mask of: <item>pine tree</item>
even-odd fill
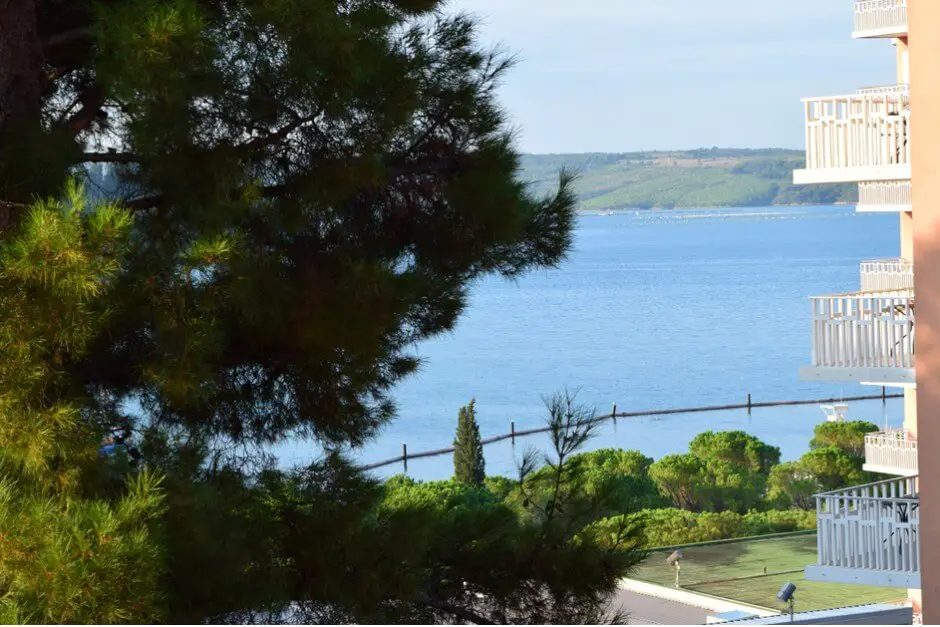
[[[112,205],[87,207],[80,186],[69,186],[65,200],[37,202],[24,214],[18,234],[0,243],[0,619],[5,622],[76,623],[152,622],[163,617],[159,580],[164,571],[162,549],[152,535],[152,523],[164,511],[160,476],[146,469],[130,472],[121,468],[120,459],[106,461],[98,457],[99,444],[107,431],[107,417],[92,410],[91,391],[80,388],[68,374],[67,365],[83,356],[112,313],[109,299],[122,263],[122,251],[131,230],[131,215]],[[105,486],[111,476],[112,489],[93,489],[92,479]]]
[[[569,533],[539,547],[543,533],[504,509],[498,515],[507,532],[485,544],[462,548],[478,512],[391,507],[380,484],[335,452],[304,467],[277,471],[269,457],[272,444],[304,437],[328,452],[364,444],[394,417],[393,386],[418,368],[414,345],[454,328],[472,282],[491,273],[509,277],[560,263],[570,247],[575,203],[567,174],[551,197],[533,197],[519,178],[519,157],[494,91],[512,63],[502,53],[479,48],[471,18],[447,15],[440,0],[7,0],[0,10],[0,619],[35,622],[364,622],[469,620],[481,612],[536,623],[548,589],[563,609],[568,597],[593,602],[626,568],[622,556]],[[95,191],[95,205],[67,181],[105,163],[112,183]],[[117,455],[100,454],[105,438],[118,442]],[[576,563],[583,567],[558,573],[557,563]]]
[[[455,440],[453,458],[455,470],[455,478],[458,482],[468,485],[482,485],[485,478],[485,462],[478,424],[476,420],[475,398],[470,403],[459,410],[457,431]]]

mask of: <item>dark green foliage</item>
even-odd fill
[[[792,175],[794,162],[782,159],[761,159],[755,160],[744,161],[731,168],[732,172],[738,174],[752,174],[760,178],[769,179],[784,179]]]
[[[878,425],[865,421],[845,421],[819,423],[814,429],[814,437],[810,442],[810,448],[814,449],[833,446],[853,455],[860,457],[864,457],[864,438],[866,434],[879,431]]]
[[[765,444],[757,438],[742,431],[730,431],[718,432],[706,431],[696,436],[689,445],[689,452],[703,459],[710,460],[722,460],[728,462],[735,467],[747,469],[762,473],[768,473],[773,466],[780,462],[780,448]]]
[[[654,461],[638,452],[610,449],[603,449],[572,456],[569,462],[569,472],[572,479],[577,481],[587,495],[597,496],[604,495],[605,506],[594,513],[596,517],[611,516],[646,509],[666,506],[669,502],[661,496],[656,485],[649,476],[649,467]],[[552,469],[545,467],[531,476],[529,498],[541,502],[548,501],[545,493],[551,485],[549,478]],[[509,500],[518,502],[521,498],[518,488],[506,494]],[[542,491],[533,490],[534,485],[544,486]]]
[[[657,509],[638,512],[634,514],[600,520],[594,528],[603,534],[619,528],[625,520],[643,529],[643,545],[649,549],[691,543],[814,529],[816,525],[816,511],[793,510],[789,511],[750,512],[743,514],[729,511],[696,513],[681,509]]]
[[[823,205],[841,203],[851,204],[858,201],[857,190],[857,185],[847,184],[827,184],[817,185],[787,185],[780,188],[774,200],[774,204],[783,205]]]
[[[384,486],[385,495],[379,510],[379,518],[405,517],[412,536],[404,545],[422,553],[399,561],[427,571],[417,580],[431,583],[427,589],[429,595],[497,623],[528,621],[542,623],[603,621],[606,605],[618,582],[643,556],[637,539],[641,531],[636,524],[624,524],[601,539],[590,526],[610,495],[590,492],[570,464],[576,452],[591,435],[594,425],[589,421],[590,413],[575,405],[571,395],[556,395],[548,401],[554,450],[540,462],[533,454],[527,455],[521,467],[519,481],[513,486],[523,498],[503,501],[489,489],[452,480],[422,483],[403,477],[391,478]]]
[[[487,476],[484,480],[484,487],[500,501],[505,501],[518,487],[518,481],[503,476],[497,475],[495,476]]]
[[[676,454],[663,457],[651,466],[650,475],[662,494],[673,502],[675,506],[684,509],[697,510],[702,508],[701,479],[705,465],[703,460],[691,454]]]
[[[767,445],[754,437],[739,431],[714,433],[709,431],[698,435],[690,444],[690,454],[665,456],[650,467],[650,476],[663,496],[668,497],[676,507],[693,511],[722,511],[729,510],[742,513],[760,504],[765,494],[767,474],[772,466],[779,462],[780,452],[778,448]]]
[[[743,513],[758,506],[764,498],[767,476],[760,472],[735,466],[727,461],[708,459],[703,471],[698,478],[697,491],[701,499],[699,506],[703,510],[716,512],[731,511]]]
[[[482,593],[495,620],[543,621],[588,615],[630,563],[623,555],[601,550],[554,518],[536,524],[475,492],[455,498],[453,507],[395,506],[381,487],[333,453],[301,470],[272,471],[269,446],[300,437],[328,451],[363,444],[394,416],[392,387],[418,367],[415,344],[455,327],[472,281],[491,273],[509,277],[560,263],[570,246],[575,204],[567,175],[543,198],[532,197],[521,183],[510,128],[495,100],[495,89],[510,64],[504,55],[479,48],[470,17],[449,17],[438,0],[355,0],[339,3],[286,0],[118,0],[94,3],[17,0],[17,22],[0,10],[0,32],[26,32],[21,56],[0,40],[0,62],[21,63],[0,73],[0,212],[12,211],[12,224],[0,223],[0,326],[0,611],[4,618],[37,622],[203,622],[207,621],[434,622],[457,619]],[[32,199],[58,194],[74,172],[103,183],[87,193],[104,202],[89,206],[74,188],[62,205]],[[98,455],[103,436],[118,440],[116,457]],[[510,562],[487,578],[478,573],[504,560]],[[471,529],[488,541],[467,549]]]
[[[454,442],[453,462],[455,470],[454,477],[460,483],[479,486],[483,484],[485,477],[485,462],[478,424],[476,421],[475,400],[471,400],[469,404],[459,410],[457,433]]]
[[[864,459],[834,446],[813,449],[801,457],[798,463],[801,470],[814,477],[823,491],[828,491],[847,486],[866,483],[874,478],[862,470]]]
[[[771,470],[767,485],[767,501],[770,506],[777,509],[815,509],[815,503],[813,495],[820,491],[821,486],[815,475],[806,470],[801,462],[787,462],[776,466]]]

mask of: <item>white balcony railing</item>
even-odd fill
[[[902,475],[916,475],[918,470],[918,452],[916,436],[903,429],[896,429],[866,435],[864,440],[865,448],[865,471]]]
[[[811,298],[813,327],[811,366],[802,370],[800,375],[803,380],[847,381],[887,384],[905,384],[914,382],[914,309],[915,301],[913,289],[878,292],[860,292],[815,297]]]
[[[883,85],[859,88],[856,92],[856,95],[881,95],[885,94],[892,95],[908,95],[910,90],[908,83],[900,83],[895,85]]]
[[[912,476],[899,478],[820,494],[816,496],[818,557],[817,564],[806,569],[806,579],[848,583],[919,588],[920,576],[919,551],[919,504],[918,477]]]
[[[861,292],[871,292],[905,290],[913,290],[914,284],[913,264],[905,258],[865,261],[861,262],[860,266]]]
[[[857,208],[858,212],[899,212],[912,210],[911,189],[911,181],[886,181],[864,182],[859,183],[859,197]]]
[[[900,180],[910,180],[910,97],[905,85],[882,88],[866,88],[863,93],[841,96],[804,99],[806,132],[806,168],[793,172],[796,184]]]
[[[855,4],[853,37],[857,38],[874,37],[899,37],[907,34],[908,27],[907,6],[907,0],[857,0]]]

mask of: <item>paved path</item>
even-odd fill
[[[620,589],[616,594],[616,601],[630,617],[627,624],[638,625],[704,625],[707,617],[715,612],[678,602]]]

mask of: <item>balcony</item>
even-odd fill
[[[900,478],[824,493],[817,495],[817,525],[818,563],[804,569],[807,580],[907,588],[920,588],[919,539],[918,533],[919,513],[918,477],[914,476]]]
[[[850,382],[902,386],[914,384],[914,292],[907,288],[892,291],[862,292],[812,297],[812,340],[811,365],[800,370],[800,379],[808,381]]]
[[[862,292],[873,292],[907,290],[913,290],[914,284],[913,264],[908,260],[901,258],[892,259],[864,261],[860,265],[860,280]]]
[[[806,134],[806,168],[794,171],[794,184],[896,181],[910,180],[911,175],[909,138],[910,134],[910,96],[906,84],[886,87],[866,88],[853,95],[804,99]]]
[[[864,470],[871,472],[907,476],[918,475],[917,441],[915,435],[903,429],[897,429],[865,435],[865,457]]]
[[[911,181],[884,181],[859,183],[859,199],[856,208],[857,212],[912,212],[911,187]]]
[[[855,5],[853,38],[870,38],[899,37],[906,36],[908,31],[907,0],[856,0]]]

